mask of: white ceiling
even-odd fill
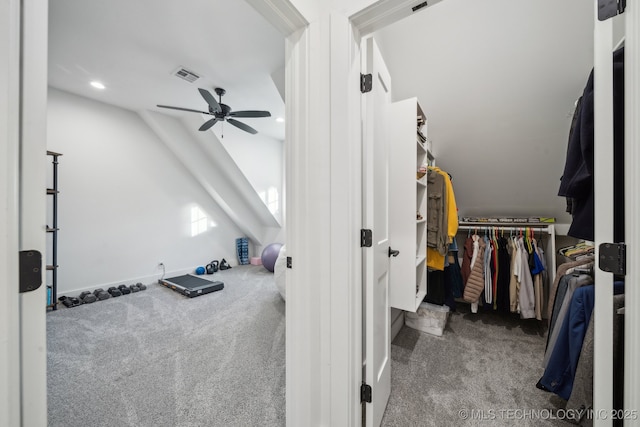
[[[453,176],[460,214],[473,215],[531,215],[554,216],[565,223],[570,217],[564,212],[565,202],[556,195],[563,170],[570,123],[575,101],[581,94],[593,64],[593,2],[581,0],[446,0],[421,11],[374,34],[391,75],[394,101],[417,96],[428,119],[428,136],[433,142],[437,162]]]
[[[206,104],[196,89],[202,87],[212,91],[216,87],[223,87],[227,92],[222,101],[236,110],[269,110],[272,118],[241,119],[264,135],[284,141],[284,124],[275,122],[275,117],[284,117],[284,103],[271,77],[280,75],[284,65],[284,37],[243,0],[135,0],[57,0],[49,2],[49,84],[56,88],[135,111],[148,109],[174,115],[196,114],[156,108],[156,104],[172,105],[206,111]],[[193,84],[171,75],[180,65],[200,74],[202,78]],[[88,85],[91,80],[100,80],[107,88],[101,92]],[[225,123],[224,132],[237,132],[251,136]]]

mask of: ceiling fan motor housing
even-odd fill
[[[221,110],[219,111],[214,111],[212,107],[210,105],[209,108],[209,112],[217,118],[223,118],[227,116],[232,110],[228,105],[224,104],[219,104]]]

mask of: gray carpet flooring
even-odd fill
[[[535,386],[543,372],[540,368],[545,346],[545,332],[541,322],[495,313],[470,314],[468,304],[458,304],[459,312],[451,313],[442,338],[427,334],[404,326],[392,343],[391,396],[382,422],[383,426],[528,426],[568,426],[568,422],[557,419],[563,413],[556,410],[564,406],[564,401],[552,394],[539,390]]]
[[[74,308],[47,313],[49,426],[137,426],[285,426],[285,305],[275,287],[272,274],[257,266],[244,266],[217,273],[212,277],[225,283],[225,290],[192,299],[155,284],[145,291]],[[436,337],[404,326],[392,345],[392,390],[382,426],[541,426],[568,425],[563,421],[543,419],[516,413],[501,415],[502,410],[552,410],[563,405],[561,400],[536,388],[545,341],[542,324],[501,315],[460,312],[451,314],[443,337]],[[462,419],[461,409],[476,419]]]
[[[281,426],[285,424],[285,306],[274,284],[273,274],[258,266],[242,266],[219,272],[212,277],[225,283],[224,290],[190,299],[157,284],[152,285],[145,291],[69,309],[63,308],[47,314],[48,351],[48,396],[49,426],[58,426]]]

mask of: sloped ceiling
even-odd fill
[[[161,104],[206,110],[206,104],[197,91],[198,86],[211,90],[215,87],[223,87],[228,92],[222,100],[236,110],[254,109],[271,111],[272,118],[241,119],[263,134],[280,140],[284,140],[284,126],[274,118],[284,116],[284,103],[271,77],[284,67],[284,37],[243,0],[138,0],[134,1],[120,0],[57,0],[49,3],[49,84],[56,88],[136,111],[148,109],[178,116],[195,113],[174,112],[154,106]],[[203,78],[195,83],[189,83],[170,74],[181,66],[200,74]],[[89,86],[91,79],[105,83],[106,89],[99,91]],[[225,131],[247,134],[227,124]]]
[[[570,123],[575,101],[581,94],[593,64],[593,3],[580,0],[446,0],[378,32],[375,36],[392,77],[392,93],[395,100],[417,96],[428,119],[428,138],[432,140],[438,164],[452,175],[460,215],[533,215],[556,216],[560,222],[570,222],[563,200],[556,195],[563,170]]]

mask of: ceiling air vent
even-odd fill
[[[177,76],[178,77],[191,83],[192,83],[199,79],[200,77],[199,75],[183,67],[179,67],[178,69],[174,71],[173,75]]]
[[[423,2],[413,7],[412,8],[412,12],[415,12],[429,5],[427,3],[426,1]]]

